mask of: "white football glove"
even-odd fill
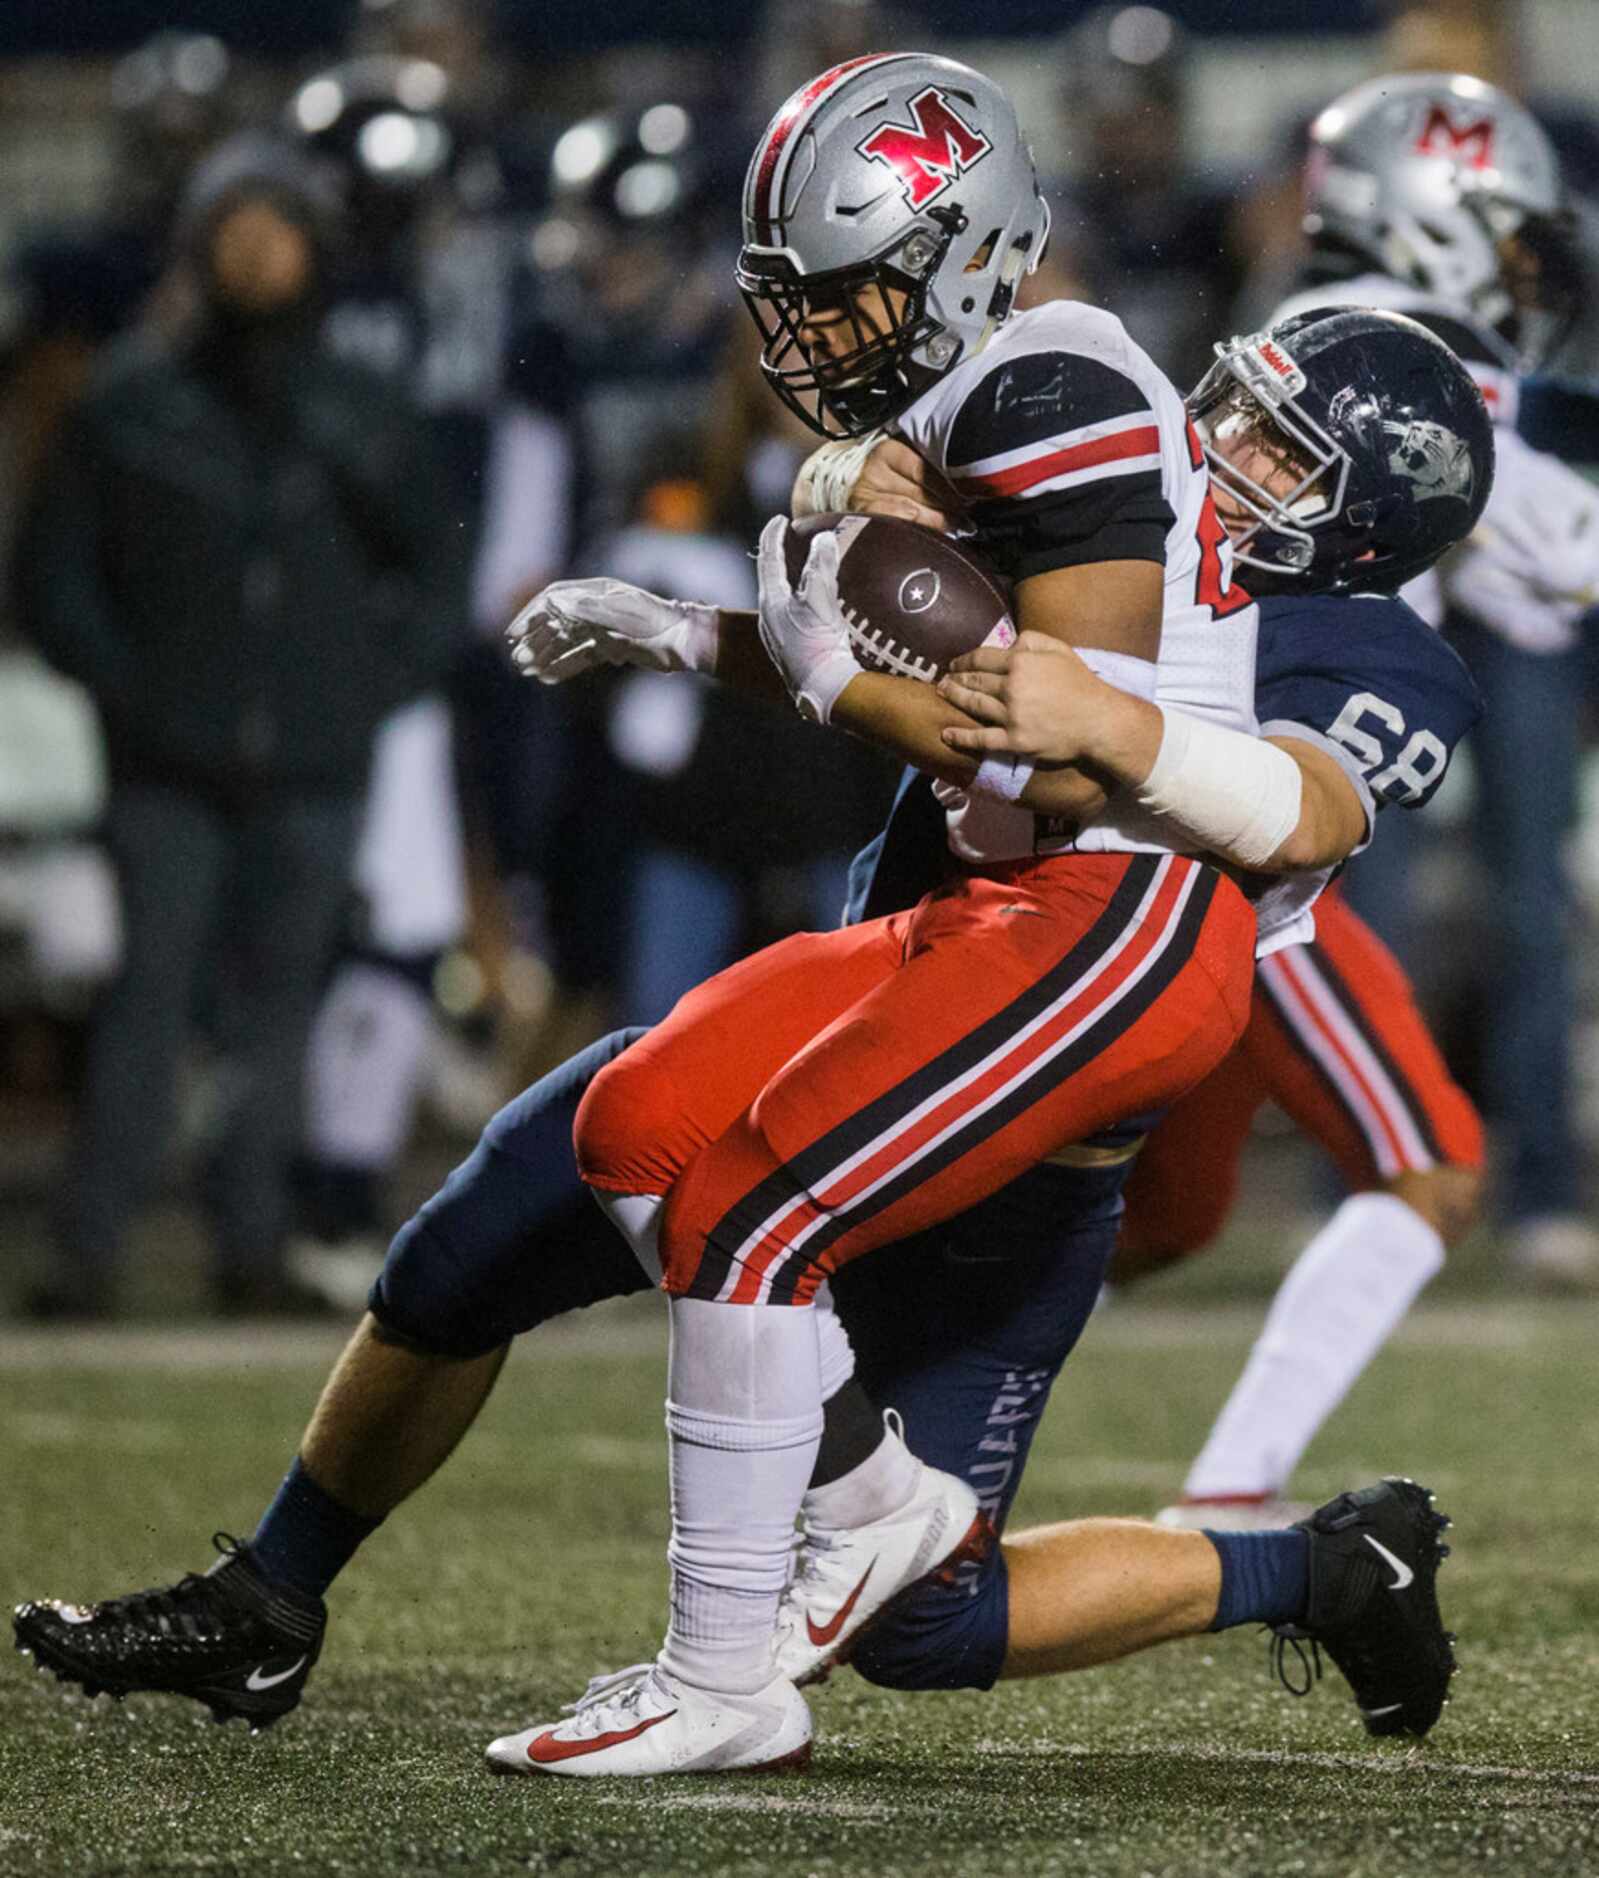
[[[717,609],[710,605],[665,599],[609,576],[551,583],[529,602],[506,629],[513,660],[521,672],[549,686],[562,683],[599,665],[629,665],[660,672],[709,672],[715,668],[719,631]]]
[[[1477,530],[1440,564],[1440,574],[1449,602],[1524,651],[1548,654],[1566,650],[1575,642],[1577,620],[1599,602],[1599,490],[1553,457],[1533,449],[1513,433],[1496,434],[1496,482]]]
[[[774,517],[761,533],[758,554],[759,598],[758,624],[761,640],[802,716],[826,725],[839,695],[862,669],[851,647],[849,630],[838,592],[839,543],[832,530],[821,532],[812,540],[797,593],[790,585],[785,563],[786,519]]]

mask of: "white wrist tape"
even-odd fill
[[[850,494],[864,469],[867,458],[886,433],[880,429],[875,429],[851,441],[837,440],[823,444],[807,458],[798,472],[791,500],[791,512],[797,518],[808,515],[847,512]]]
[[[685,671],[706,674],[714,672],[719,652],[720,638],[720,612],[715,605],[690,602],[671,602],[682,628],[673,641]]]
[[[1034,765],[1014,755],[995,755],[984,758],[976,774],[967,786],[969,791],[989,795],[1010,803],[1018,801],[1034,773]]]
[[[1298,825],[1302,795],[1302,775],[1291,755],[1260,738],[1208,724],[1160,705],[1165,727],[1155,766],[1135,793],[1141,807],[1170,818],[1203,846],[1247,867],[1262,867]]]

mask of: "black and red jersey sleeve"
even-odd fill
[[[955,487],[967,500],[980,552],[1013,582],[1065,567],[1107,560],[1147,560],[1163,565],[1174,516],[1162,484],[1160,431],[1146,392],[1133,378],[1095,356],[1049,350],[1008,360],[983,377],[968,395],[951,427],[945,462]]]

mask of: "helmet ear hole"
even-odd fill
[[[997,227],[992,229],[967,262],[963,271],[968,274],[983,272],[992,261],[1003,231]]]

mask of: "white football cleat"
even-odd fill
[[[803,1772],[811,1761],[812,1724],[806,1702],[786,1676],[778,1675],[756,1694],[740,1695],[702,1690],[681,1682],[653,1661],[593,1679],[582,1697],[566,1707],[567,1720],[540,1724],[493,1741],[486,1751],[490,1772],[592,1777],[735,1772],[758,1773]]]
[[[963,1561],[982,1559],[995,1542],[992,1526],[966,1481],[923,1464],[916,1493],[904,1507],[888,1517],[853,1528],[807,1527],[794,1576],[782,1597],[776,1635],[777,1668],[798,1687],[820,1680],[847,1658],[860,1633],[895,1600],[929,1578],[954,1571]]]
[[[1316,1510],[1310,1503],[1293,1501],[1271,1496],[1259,1497],[1233,1496],[1210,1499],[1186,1499],[1163,1508],[1155,1516],[1155,1523],[1163,1527],[1191,1531],[1248,1532],[1281,1530],[1306,1519]]]

